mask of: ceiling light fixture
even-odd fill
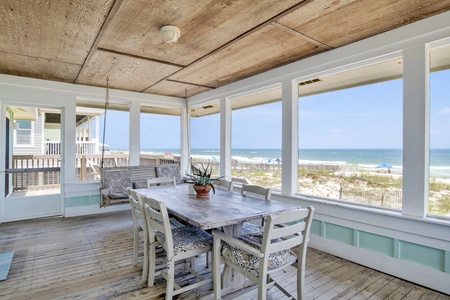
[[[169,25],[168,25],[161,27],[160,32],[163,39],[163,40],[169,44],[172,44],[177,42],[180,36],[180,30],[178,27]]]

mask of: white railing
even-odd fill
[[[76,154],[97,154],[98,152],[96,148],[96,143],[94,142],[77,142],[76,145]]]
[[[59,142],[55,142],[45,141],[45,154],[48,155],[60,155],[61,153],[61,143]]]
[[[98,152],[96,148],[96,143],[94,142],[77,142],[76,145],[76,154],[90,154],[98,154]],[[46,148],[45,154],[48,155],[60,155],[61,153],[61,143],[59,142],[45,141],[45,150]]]

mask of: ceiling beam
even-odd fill
[[[75,83],[79,83],[79,77],[82,71],[88,64],[92,58],[95,53],[97,49],[101,39],[106,31],[108,27],[111,23],[114,16],[115,16],[122,5],[124,1],[122,0],[114,0],[114,2],[99,32],[96,37],[94,42],[85,60],[78,73],[74,82]]]
[[[281,24],[277,22],[273,22],[270,24],[285,31],[301,38],[302,39],[314,44],[318,46],[328,50],[332,50],[334,48],[330,46],[317,40],[306,35],[291,28]]]
[[[141,56],[136,55],[128,53],[121,52],[109,49],[99,47],[95,50],[99,51],[117,55],[124,56],[137,59],[149,61],[157,63],[162,64],[173,66],[181,68],[186,67],[183,65],[177,64],[165,61],[159,60]]]
[[[181,81],[170,79],[166,79],[167,81],[172,82],[184,84],[196,86],[201,87],[212,89],[216,89],[218,87],[214,87],[206,85],[194,83]]]

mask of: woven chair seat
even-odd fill
[[[244,250],[235,247],[224,242],[221,252],[225,259],[241,267],[251,270],[258,270],[260,258],[250,254]],[[280,268],[298,258],[288,250],[285,250],[269,254],[268,265],[269,270]],[[255,230],[252,226],[261,227],[256,225],[247,227],[254,230],[246,233],[243,227],[243,233],[237,239],[247,244],[256,249],[260,250],[263,237],[263,232]],[[283,241],[280,239],[273,239],[272,243]]]
[[[185,225],[187,226],[172,229],[172,236],[174,245],[174,249],[175,253],[183,251],[203,248],[207,247],[211,247],[213,244],[213,237],[206,232],[195,227],[190,225]],[[155,233],[157,241],[162,245],[165,246],[166,238],[165,240],[165,235],[160,232]]]

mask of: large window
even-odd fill
[[[220,159],[220,114],[213,114],[213,115],[191,118],[191,154],[193,165],[197,167],[202,163],[206,166],[210,165],[215,176],[219,175]]]
[[[32,146],[33,144],[33,121],[23,120],[16,120],[15,123],[15,137],[14,141],[16,146]]]
[[[82,181],[89,180],[100,180],[100,169],[102,157],[102,148],[104,148],[104,166],[111,166],[126,163],[127,158],[122,153],[120,158],[111,154],[108,145],[103,146],[103,136],[104,116],[105,110],[98,108],[91,108],[78,104],[76,110],[76,116],[75,139],[76,145],[75,145],[77,172],[76,180]],[[109,126],[114,127],[115,111],[107,110],[107,120],[105,136],[106,141],[110,138],[110,134]],[[52,135],[49,127],[46,131],[46,136],[50,145],[59,144],[61,140],[59,136]],[[127,124],[129,120],[121,120],[126,116],[121,116],[118,121]]]
[[[101,153],[103,150],[104,163],[104,167],[119,166],[125,166],[129,165],[129,111],[123,111],[108,109],[106,113],[106,130],[104,131],[105,124],[104,121],[105,115],[99,116],[100,146]]]
[[[339,74],[315,79],[299,84],[299,172],[298,193],[350,202],[401,209],[402,204],[402,79],[383,81],[384,73],[389,70],[391,77],[401,77],[401,59],[396,59]],[[316,95],[315,90],[329,90],[329,92]],[[367,84],[373,82],[379,83]]]
[[[179,160],[180,152],[180,116],[145,113],[141,112],[140,144],[141,144],[140,154],[141,160],[141,164],[158,164],[171,163],[175,160]]]
[[[449,86],[450,78],[450,69],[448,69],[450,62],[450,45],[433,48],[430,52],[431,64],[430,85],[430,160],[429,209],[429,213],[442,216],[450,217],[450,96],[450,90]]]
[[[277,102],[268,104],[233,110],[232,117],[232,176],[243,178],[252,183],[277,190],[281,190],[281,102]],[[232,101],[239,101],[238,98]]]

